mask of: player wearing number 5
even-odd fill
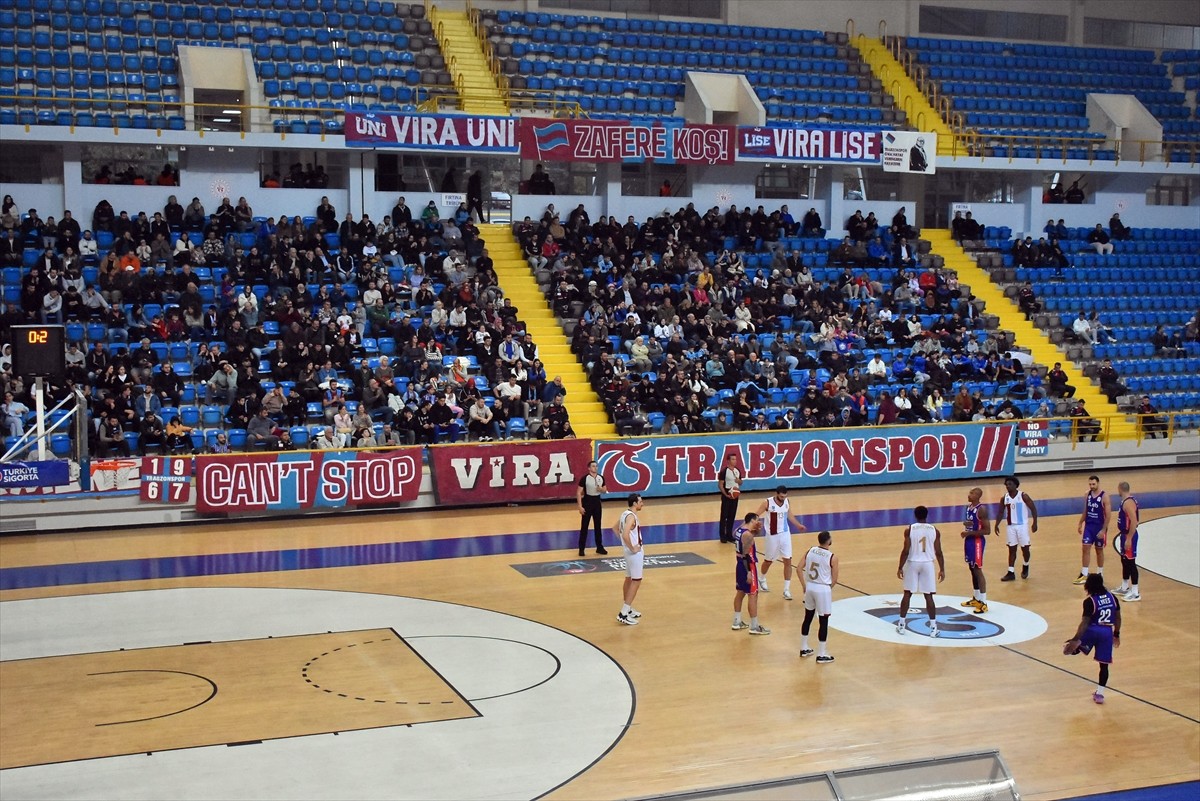
[[[791,512],[787,488],[781,485],[776,488],[774,495],[762,503],[757,511],[757,515],[764,519],[765,545],[759,585],[761,592],[770,592],[766,580],[767,573],[773,561],[782,560],[784,564],[784,600],[792,600],[791,588],[792,568],[792,533],[789,527],[789,521],[796,526],[796,532],[803,532],[807,530]]]
[[[1113,648],[1120,645],[1121,616],[1120,605],[1113,593],[1107,591],[1101,574],[1092,574],[1086,577],[1084,586],[1089,596],[1083,601],[1083,614],[1076,632],[1064,645],[1064,654],[1089,653],[1094,650],[1093,658],[1100,664],[1098,684],[1092,696],[1095,703],[1104,704],[1104,690],[1108,681]]]
[[[907,616],[912,593],[918,592],[924,595],[929,622],[929,636],[935,638],[939,636],[934,595],[937,582],[944,580],[944,562],[939,529],[927,523],[928,509],[924,506],[919,506],[914,509],[915,522],[904,530],[904,544],[900,556],[897,577],[904,580],[904,592],[900,607],[900,618],[897,624],[897,633],[904,635],[907,630]],[[935,558],[937,563],[936,580],[933,565]]]
[[[1006,524],[1007,543],[1009,552],[1007,574],[1000,580],[1006,582],[1015,580],[1015,565],[1017,546],[1021,547],[1023,562],[1021,577],[1027,580],[1029,571],[1031,534],[1038,532],[1038,516],[1035,504],[1029,496],[1019,490],[1020,480],[1015,476],[1010,476],[1004,480],[1006,491],[999,506],[994,530],[998,535],[1002,521]]]
[[[828,625],[832,609],[832,587],[837,584],[839,569],[837,556],[831,551],[832,537],[829,531],[821,531],[818,536],[818,545],[813,547],[807,552],[801,574],[801,579],[804,595],[805,616],[802,626],[802,635],[800,656],[804,658],[814,654],[809,645],[809,635],[814,615],[819,617],[817,664],[831,664],[835,658],[827,653]]]

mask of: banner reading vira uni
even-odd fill
[[[742,491],[767,491],[781,484],[794,488],[859,485],[986,477],[1012,472],[1014,463],[1013,425],[947,425],[846,429],[824,429],[746,434],[666,437],[652,440],[615,440],[597,442],[596,460],[610,492],[639,492],[649,496],[665,496],[715,493],[717,472],[729,454],[735,454],[745,477]]]
[[[468,505],[575,498],[579,478],[585,474],[592,451],[592,441],[583,439],[562,440],[498,443],[487,445],[449,445],[432,447],[429,451],[435,490],[439,505]]]
[[[458,115],[393,114],[346,112],[345,139],[348,147],[392,147],[416,150],[425,149],[453,152],[481,152],[513,154],[517,152],[516,118]]]
[[[202,513],[223,513],[273,511],[283,512],[317,508],[396,504],[417,499],[422,476],[422,451],[414,447],[379,452],[331,451],[250,454],[234,457],[196,456],[196,510]]]
[[[649,123],[637,123],[626,120],[605,120],[573,119],[563,120],[522,118],[519,131],[520,154],[523,159],[543,161],[630,162],[647,162],[693,164],[731,164],[735,161],[734,129],[729,126],[689,124],[680,119],[666,119]]]

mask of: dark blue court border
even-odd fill
[[[483,534],[460,538],[282,550],[117,560],[8,568],[0,569],[0,591],[59,586],[322,569],[564,550],[577,549],[578,530],[563,531],[489,535]],[[908,508],[804,514],[802,494],[800,518],[810,532],[903,526],[911,522],[911,512]],[[713,522],[648,526],[643,531],[647,545],[715,540],[717,502],[713,500]],[[1200,489],[1142,493],[1137,496],[1143,509],[1149,512],[1159,508],[1200,505]],[[1083,495],[1069,498],[1036,499],[1039,515],[1049,517],[1080,513]],[[945,524],[961,521],[962,504],[929,508],[931,522]],[[913,491],[913,500],[919,500],[921,492]],[[618,508],[616,503],[609,503],[609,510]],[[410,524],[403,518],[398,525]],[[647,501],[652,510],[654,498]]]

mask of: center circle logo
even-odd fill
[[[901,593],[855,597],[836,601],[833,605],[830,626],[838,631],[891,643],[935,647],[981,647],[1014,644],[1034,639],[1046,632],[1048,625],[1042,617],[1024,608],[989,600],[987,612],[982,614],[960,604],[966,597],[935,594],[937,622],[939,637],[929,637],[929,621],[923,596],[915,594],[911,599],[907,619],[907,631],[904,635],[897,633],[896,624],[900,616]]]

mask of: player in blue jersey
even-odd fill
[[[984,491],[977,487],[969,491],[961,535],[964,543],[964,559],[970,571],[973,585],[973,598],[960,605],[973,608],[978,613],[987,612],[987,583],[983,571],[983,559],[989,528],[988,509],[980,502]]]
[[[1093,653],[1093,658],[1100,664],[1098,684],[1092,699],[1098,704],[1104,704],[1104,691],[1108,681],[1113,649],[1120,646],[1121,617],[1120,606],[1115,595],[1106,589],[1101,574],[1090,574],[1085,580],[1084,586],[1089,596],[1083,601],[1083,614],[1075,635],[1064,644],[1064,654]]]
[[[750,635],[769,635],[770,631],[758,622],[758,599],[759,585],[757,569],[758,558],[754,538],[761,530],[763,521],[756,513],[747,513],[744,519],[744,523],[734,531],[732,540],[735,546],[736,558],[734,612],[732,630],[738,631],[748,628]],[[742,602],[748,596],[748,611],[751,619],[749,625],[742,620]]]
[[[1118,486],[1120,501],[1118,509],[1118,535],[1115,541],[1115,545],[1121,556],[1123,581],[1120,587],[1114,592],[1128,602],[1140,602],[1140,597],[1138,569],[1136,563],[1138,540],[1138,527],[1140,519],[1140,511],[1137,499],[1131,495],[1129,482],[1121,482]]]
[[[1096,556],[1097,573],[1103,575],[1104,550],[1107,543],[1109,523],[1111,515],[1111,505],[1106,492],[1100,489],[1100,480],[1095,474],[1088,477],[1089,490],[1084,500],[1084,506],[1078,524],[1078,529],[1082,542],[1082,563],[1081,572],[1073,584],[1083,585],[1090,570],[1091,553],[1094,548]]]

